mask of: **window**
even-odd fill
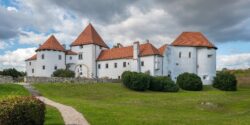
[[[83,65],[80,65],[80,69],[82,66]]]
[[[60,61],[62,57],[62,56],[60,54],[58,57]]]
[[[181,52],[179,52],[179,58],[181,58]]]
[[[83,59],[82,53],[79,53],[78,57],[80,61],[81,60]]]
[[[34,69],[32,69],[32,73],[34,73]]]
[[[57,70],[57,66],[56,67],[55,65],[54,70]]]
[[[178,64],[180,63],[176,63],[176,66],[180,65]]]
[[[44,55],[43,53],[41,56],[41,57],[43,60],[45,56]]]
[[[209,77],[206,75],[204,75],[203,78],[205,80]]]
[[[191,52],[189,52],[189,58],[191,58]]]
[[[42,69],[45,70],[45,65],[44,66],[43,64]]]
[[[117,63],[114,63],[114,68],[117,68]]]
[[[101,69],[101,64],[98,64],[98,69]]]
[[[126,62],[123,62],[123,67],[126,67]]]
[[[142,61],[141,64],[141,66],[144,66],[144,61]]]
[[[83,45],[78,46],[80,47],[81,50],[83,47]]]
[[[108,68],[108,64],[106,64],[106,68]]]
[[[118,76],[118,79],[121,79],[121,76]]]
[[[31,65],[31,62],[29,62],[29,65]]]
[[[70,56],[70,60],[72,60],[72,56]]]
[[[212,54],[210,54],[209,53],[208,58],[211,58],[212,56]]]

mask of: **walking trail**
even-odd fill
[[[64,105],[53,101],[45,97],[41,96],[41,94],[37,91],[28,83],[19,83],[19,84],[24,86],[31,94],[46,104],[54,107],[58,109],[62,116],[65,124],[68,125],[89,125],[89,124],[82,114],[80,113],[70,106]]]

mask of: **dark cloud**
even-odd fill
[[[250,40],[249,35],[245,33],[250,31],[245,25],[238,26],[244,21],[250,18],[250,0],[184,0],[157,0],[156,5],[164,9],[179,23],[180,27],[188,27],[185,29],[192,30],[196,30],[204,32],[216,40],[221,42],[225,41],[242,40]]]
[[[68,0],[54,0],[50,2],[52,2],[55,4],[64,8],[67,9],[77,12],[81,16],[89,18],[90,20],[94,20],[100,23],[114,22],[118,20],[124,19],[124,18],[128,17],[128,15],[126,11],[128,6],[132,5],[137,1],[135,0],[91,0],[76,0],[72,1]]]

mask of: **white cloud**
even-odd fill
[[[26,59],[32,56],[35,52],[35,49],[37,48],[22,48],[12,51],[7,51],[2,55],[0,55],[0,69],[3,69],[13,67],[19,70],[25,71],[25,59]]]
[[[225,55],[219,55],[217,58],[217,69],[220,70],[224,68],[231,69],[245,69],[250,67],[250,53],[241,53],[241,54]]]
[[[12,11],[17,12],[18,10],[14,7],[7,7],[8,12],[9,11]]]

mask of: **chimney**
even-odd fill
[[[117,48],[120,48],[124,46],[120,43],[117,43]]]
[[[138,59],[139,53],[139,41],[137,41],[133,43],[133,59]]]
[[[66,48],[66,44],[62,44],[62,45],[64,48],[65,50]]]

